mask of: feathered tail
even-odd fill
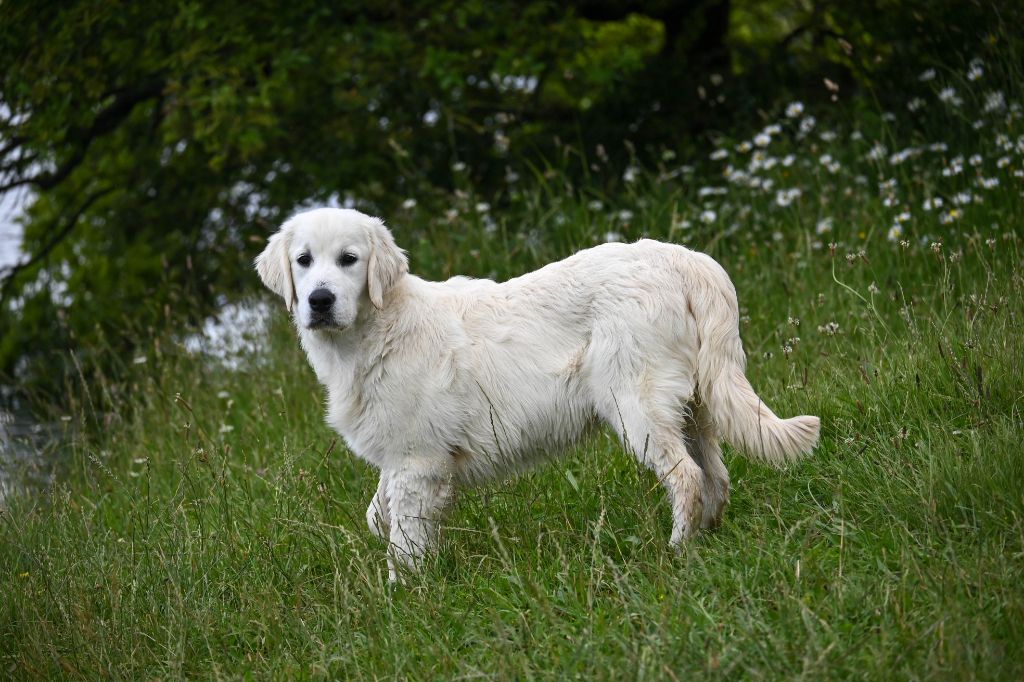
[[[696,254],[695,273],[688,292],[689,302],[697,324],[699,341],[697,357],[698,394],[709,410],[722,437],[749,455],[777,465],[793,460],[812,451],[818,440],[821,420],[815,416],[801,416],[781,420],[763,403],[745,376],[746,359],[739,335],[739,313],[735,290],[728,276],[718,263],[703,254]]]

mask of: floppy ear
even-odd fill
[[[255,267],[263,283],[270,289],[284,298],[289,313],[297,302],[292,274],[290,259],[288,252],[291,240],[292,232],[287,223],[281,230],[271,236],[265,249],[255,260]]]
[[[369,297],[373,305],[380,310],[383,306],[383,298],[385,294],[402,276],[408,272],[408,262],[405,252],[398,248],[389,230],[379,220],[375,220],[369,228],[371,249],[368,261],[367,280]]]

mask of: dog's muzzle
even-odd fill
[[[308,328],[312,329],[327,328],[335,328],[338,326],[333,315],[333,306],[336,300],[336,296],[328,290],[324,288],[319,288],[310,293],[308,298],[311,314]]]

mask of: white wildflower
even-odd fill
[[[963,156],[959,155],[950,160],[949,165],[943,169],[942,174],[945,177],[950,177],[958,175],[963,171],[963,165],[964,161]]]
[[[804,111],[804,106],[802,102],[796,101],[789,104],[786,109],[785,113],[788,118],[796,118],[802,115]]]
[[[964,101],[959,97],[954,88],[950,87],[945,87],[938,94],[939,100],[958,108]]]
[[[498,153],[503,155],[508,152],[510,145],[510,138],[502,132],[500,131],[494,133],[493,140],[494,138],[494,148]]]
[[[898,241],[903,234],[903,230],[902,226],[898,224],[894,224],[889,230],[887,236],[888,240],[894,242]]]
[[[714,222],[717,218],[717,214],[713,210],[707,209],[700,214],[700,220],[706,224],[710,224]]]
[[[925,101],[919,97],[915,97],[907,103],[907,107],[910,112],[916,112],[925,106]]]
[[[899,165],[908,159],[918,151],[913,146],[892,154],[889,158],[890,165]]]
[[[941,223],[945,225],[953,222],[957,220],[962,216],[962,212],[958,209],[954,208],[947,212],[942,212],[939,217]]]
[[[967,79],[972,82],[981,78],[984,74],[983,65],[983,60],[976,58],[970,62],[967,74]]]
[[[1010,156],[1003,156],[997,160],[996,165],[1000,169],[1004,168],[1010,164],[1011,160]]]
[[[999,186],[1000,182],[998,178],[995,177],[991,178],[980,177],[979,180],[979,184],[982,188],[987,190],[992,189]]]
[[[991,113],[1004,110],[1006,106],[1005,94],[1001,91],[992,91],[985,94],[985,101],[983,109],[985,113]]]
[[[627,209],[623,209],[618,212],[617,217],[619,221],[625,223],[629,223],[633,219],[634,215],[632,211]]]
[[[747,168],[748,172],[754,173],[762,169],[764,161],[767,158],[765,152],[761,150],[756,150],[752,155]]]
[[[771,136],[763,132],[758,134],[754,138],[753,143],[758,147],[767,147],[771,142]]]
[[[409,198],[404,200],[402,204],[402,208],[408,210],[415,208],[417,204],[417,200],[413,198]]]
[[[619,242],[623,241],[623,237],[620,233],[613,231],[607,231],[604,236],[604,240],[606,243],[611,242]]]
[[[833,228],[833,217],[827,217],[818,221],[816,225],[816,234],[821,235],[831,232]]]
[[[919,79],[921,82],[925,82],[933,80],[936,76],[936,71],[934,68],[930,68],[920,74]]]
[[[800,120],[799,131],[800,135],[806,135],[810,133],[813,129],[816,124],[816,120],[815,117],[809,115]]]
[[[475,206],[475,210],[479,213],[487,213],[491,208],[489,203],[485,202],[478,202]]]
[[[968,162],[971,166],[976,167],[982,164],[983,160],[982,156],[978,154],[975,154],[968,158]]]
[[[775,203],[781,207],[788,207],[795,199],[800,197],[802,193],[799,188],[792,188],[788,189],[778,190],[775,197]]]
[[[710,154],[710,160],[721,160],[727,158],[729,153],[726,149],[717,149]]]

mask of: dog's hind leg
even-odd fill
[[[390,512],[389,555],[389,572],[391,581],[397,580],[399,567],[414,568],[420,558],[433,549],[437,543],[440,520],[453,499],[454,491],[452,476],[448,472],[414,471],[393,471],[388,475],[387,500]]]
[[[673,523],[670,544],[677,545],[697,531],[702,523],[703,510],[702,489],[704,474],[700,466],[690,455],[680,426],[680,417],[651,399],[645,400],[626,391],[616,394],[598,408],[599,415],[616,430],[625,447],[643,464],[652,470],[666,489],[672,509]]]
[[[724,510],[729,498],[729,475],[722,459],[721,445],[710,414],[706,406],[695,401],[691,406],[691,417],[685,420],[685,431],[689,450],[703,471],[702,483],[703,509],[701,524],[702,529],[716,528],[720,523]]]

